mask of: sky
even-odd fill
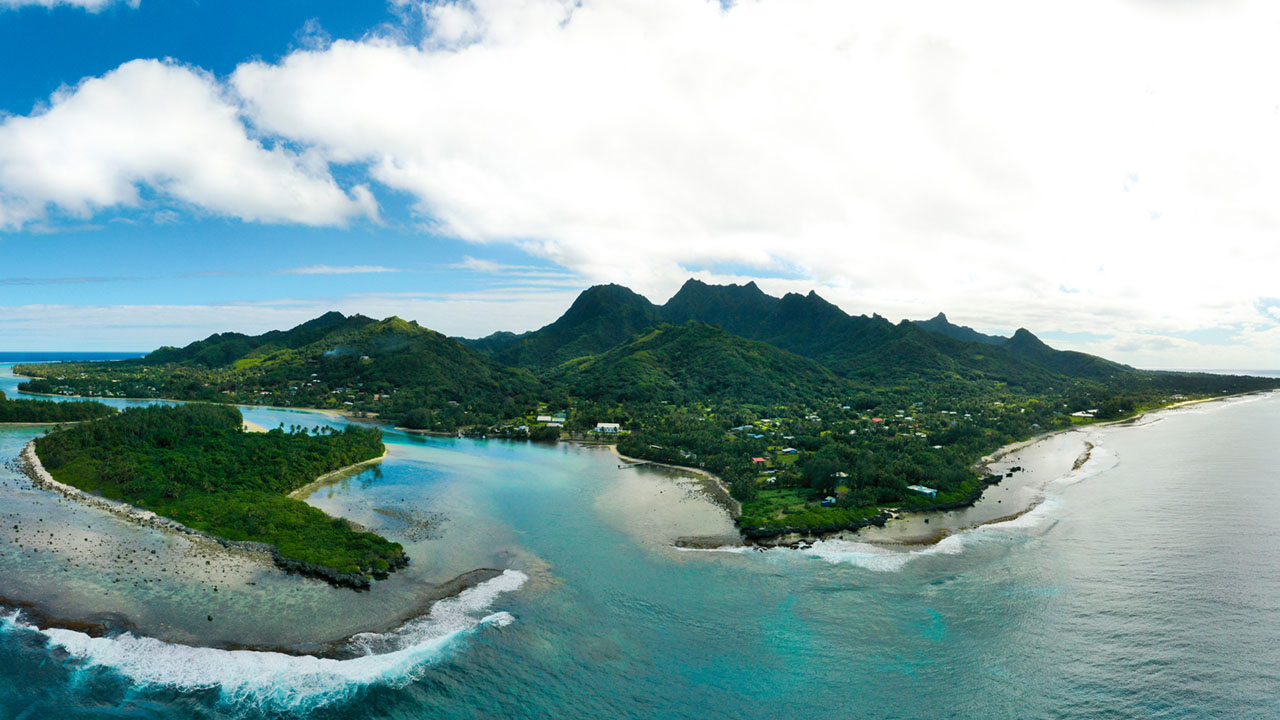
[[[662,303],[690,276],[709,282],[756,282],[770,293],[815,290],[850,313],[922,320],[944,310],[953,322],[1000,335],[1024,326],[1057,347],[1083,350],[1146,368],[1280,369],[1280,3],[1239,0],[1081,0],[1071,3],[927,0],[493,0],[350,2],[331,0],[0,0],[0,350],[148,350],[230,330],[255,333],[294,325],[329,310],[409,318],[453,336],[529,330],[552,321],[589,285],[616,281]]]

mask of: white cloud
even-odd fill
[[[368,265],[346,266],[314,265],[313,266],[294,268],[280,271],[280,274],[315,275],[335,275],[356,274],[389,273],[400,272],[399,269],[382,266]]]
[[[524,284],[582,286],[582,278],[572,273],[540,266],[502,263],[486,259],[472,257],[468,255],[459,262],[448,265],[452,269],[466,270],[486,275],[501,277],[508,280],[519,279]]]
[[[1056,347],[1082,351],[1108,358],[1120,360],[1135,367],[1159,369],[1250,370],[1267,370],[1276,368],[1275,358],[1280,357],[1280,326],[1264,330],[1249,328],[1240,330],[1226,344],[1199,342],[1180,337],[1143,333],[1120,332],[1115,336],[1095,341],[1076,343],[1050,343]]]
[[[0,10],[24,7],[36,7],[53,8],[62,6],[82,9],[95,13],[112,5],[121,3],[135,9],[140,6],[140,0],[0,0]]]
[[[311,153],[296,154],[280,147],[270,148],[249,136],[234,103],[227,99],[214,79],[190,68],[152,60],[135,60],[109,73],[55,93],[48,106],[29,116],[13,116],[0,120],[0,228],[15,228],[44,218],[51,209],[84,218],[103,208],[148,206],[152,193],[211,212],[248,221],[340,225],[361,214],[376,217],[376,206],[367,188],[357,185],[348,196],[333,180],[325,162]]]
[[[54,97],[51,109],[0,124],[0,226],[39,221],[50,206],[71,214],[147,203],[139,185],[213,212],[258,221],[341,224],[377,208],[367,187],[340,188],[329,173],[333,164],[416,199],[417,213],[435,230],[480,243],[509,242],[563,266],[577,278],[625,283],[661,302],[691,272],[709,281],[783,275],[760,283],[769,291],[817,289],[849,311],[920,318],[939,311],[980,329],[1175,335],[1199,328],[1245,327],[1238,340],[1269,348],[1278,315],[1257,302],[1274,295],[1280,224],[1280,45],[1273,41],[1280,5],[1267,2],[1180,4],[1083,0],[1066,7],[1010,0],[875,2],[852,0],[673,0],[392,0],[405,26],[357,41],[318,42],[279,61],[245,63],[223,86],[196,71],[149,61],[134,63]],[[1107,347],[1125,361],[1200,352],[1182,343],[1152,348],[1119,340]]]
[[[331,298],[280,298],[261,301],[200,305],[150,304],[89,306],[44,304],[0,306],[0,324],[16,340],[4,348],[11,351],[37,351],[63,347],[67,337],[76,337],[76,350],[147,351],[163,345],[183,345],[219,332],[234,331],[252,334],[291,327],[333,310],[379,318],[397,315],[451,336],[479,337],[498,330],[522,331],[543,326],[558,317],[573,301],[577,290],[501,287],[471,291],[363,293]],[[1280,351],[1280,327],[1265,330],[1245,329],[1230,347],[1196,342],[1184,338],[1123,332],[1112,337],[1078,343],[1052,343],[1059,347],[1082,350],[1142,367],[1266,369],[1274,366],[1274,359]]]
[[[164,304],[92,305],[44,304],[0,306],[0,325],[6,333],[5,351],[45,351],[66,346],[67,338],[76,338],[75,350],[148,351],[163,345],[181,346],[218,332],[234,331],[252,334],[292,327],[332,310],[378,318],[396,315],[451,336],[480,336],[499,330],[520,331],[552,322],[573,300],[576,291],[503,288],[487,291],[423,294],[375,293],[332,298],[298,299],[275,299],[261,302],[196,305]]]
[[[726,9],[714,0],[478,0],[420,5],[429,33],[415,46],[388,37],[336,42],[322,51],[294,53],[279,63],[242,64],[231,80],[257,126],[313,146],[331,161],[367,163],[376,181],[416,196],[420,212],[454,235],[480,242],[513,242],[595,280],[618,281],[659,296],[672,292],[691,268],[733,267],[738,275],[783,271],[823,290],[851,310],[918,317],[942,308],[976,323],[1086,331],[1105,321],[1170,331],[1259,318],[1253,300],[1271,289],[1280,257],[1274,199],[1280,191],[1280,48],[1271,37],[1280,9],[1272,3],[1163,7],[1092,0],[1063,9],[1017,1],[872,3],[841,0],[743,0]]]
[[[470,256],[464,256],[463,260],[449,266],[455,269],[462,269],[486,273],[496,273],[514,270],[527,270],[533,266],[509,265],[485,259],[481,259]]]

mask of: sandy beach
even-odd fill
[[[326,485],[365,470],[372,466],[380,463],[386,459],[390,452],[389,446],[384,445],[384,452],[380,456],[344,467],[321,476],[309,483],[288,494],[288,498],[303,499]]]
[[[898,514],[883,527],[867,527],[855,532],[835,535],[865,542],[894,545],[932,545],[952,534],[984,525],[1012,520],[1036,508],[1045,498],[1045,489],[1050,483],[1095,475],[1113,467],[1117,459],[1105,446],[1106,433],[1118,428],[1135,427],[1159,420],[1161,415],[1208,403],[1222,402],[1258,394],[1251,392],[1179,402],[1118,420],[1092,423],[1051,431],[1026,440],[1004,446],[983,458],[975,467],[983,474],[998,474],[1004,478],[1000,483],[989,487],[974,505],[956,510]],[[1008,477],[1014,467],[1021,468]]]
[[[741,513],[741,503],[732,497],[728,487],[720,477],[704,469],[633,458],[621,454],[617,449],[616,444],[606,444],[615,456],[624,462],[633,465],[652,465],[690,473],[709,480],[715,490],[708,493],[712,499],[725,508],[735,520]]]
[[[935,544],[953,534],[984,525],[1012,520],[1036,508],[1045,499],[1045,488],[1049,483],[1071,476],[1094,475],[1114,466],[1115,458],[1104,447],[1104,435],[1109,429],[1139,425],[1157,420],[1160,414],[1198,405],[1240,398],[1257,393],[1243,393],[1226,396],[1183,401],[1118,420],[1092,423],[1054,430],[1001,447],[978,461],[974,469],[984,475],[1001,475],[1001,482],[987,488],[972,506],[945,511],[901,512],[891,509],[892,517],[883,527],[873,525],[858,530],[828,534],[824,538],[847,539],[876,544],[921,546]],[[741,512],[741,505],[731,497],[727,487],[719,477],[702,469],[637,459],[620,454],[614,444],[607,444],[613,454],[625,463],[638,467],[649,465],[693,474],[706,480],[706,494],[736,518]],[[722,534],[695,533],[677,539],[679,545],[693,547],[742,544],[738,536],[726,543]],[[642,499],[631,498],[630,502],[643,507],[648,504]],[[801,542],[812,539],[797,535],[795,539]]]
[[[399,576],[377,583],[371,592],[360,593],[280,570],[267,553],[219,541],[146,511],[84,492],[57,482],[41,467],[28,442],[19,459],[11,460],[0,475],[0,498],[4,499],[0,522],[0,605],[22,609],[25,617],[42,627],[62,627],[102,635],[128,631],[174,643],[215,648],[269,650],[291,654],[350,657],[352,637],[389,632],[429,613],[434,603],[496,578],[502,570],[481,566],[452,577],[427,569],[429,578]],[[282,612],[311,618],[295,627],[262,625]],[[289,609],[314,606],[310,612]]]
[[[614,445],[608,445],[613,455],[627,462],[627,466],[619,471],[594,503],[596,512],[610,524],[622,529],[644,546],[659,552],[671,553],[673,547],[724,547],[743,543],[734,522],[736,505],[714,474],[688,468],[644,461],[636,461],[618,454]]]
[[[207,542],[254,556],[258,556],[271,564],[270,553],[258,543],[240,543],[223,540],[147,510],[124,502],[112,500],[57,481],[44,467],[35,450],[35,440],[25,446],[20,457],[27,475],[36,486],[53,491],[70,500],[103,510],[133,523],[203,540]],[[389,454],[385,448],[383,454],[378,457],[338,469],[322,476],[289,494],[289,497],[303,498],[329,482],[360,472],[372,465],[382,462]],[[262,430],[249,430],[256,433]]]

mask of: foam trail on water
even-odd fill
[[[853,543],[845,541],[821,541],[802,551],[832,562],[849,562],[871,570],[886,571],[898,571],[912,560],[929,555],[947,555],[959,553],[965,545],[978,541],[993,540],[1010,537],[1010,530],[1023,535],[1055,518],[1062,506],[1058,495],[1063,489],[1111,470],[1119,464],[1119,457],[1115,452],[1102,446],[1100,435],[1092,434],[1088,437],[1092,444],[1087,461],[1045,484],[1045,498],[1029,510],[1011,519],[968,528],[947,537],[931,547],[923,550],[899,551],[864,543]]]
[[[1079,469],[1074,469],[1051,481],[1046,485],[1049,489],[1069,486],[1098,475],[1112,469],[1119,464],[1119,457],[1115,452],[1096,443],[1090,452],[1089,458]]]
[[[758,547],[746,545],[728,545],[724,546],[711,548],[699,548],[676,546],[672,546],[676,550],[680,552],[701,553],[726,553],[739,554],[755,552],[759,551]]]
[[[853,564],[869,570],[887,572],[899,570],[909,562],[919,556],[939,554],[954,554],[961,551],[962,538],[958,536],[951,536],[928,548],[915,551],[894,550],[884,546],[842,539],[817,540],[811,545],[798,548],[786,547],[761,548],[753,546],[728,546],[717,548],[675,548],[683,552],[698,552],[743,554],[748,553],[774,557],[781,555],[801,555],[821,559],[828,562]]]
[[[107,667],[138,684],[186,690],[217,689],[229,703],[276,709],[311,709],[348,697],[360,689],[374,684],[401,685],[414,679],[424,666],[437,659],[450,643],[484,625],[505,626],[514,620],[508,612],[483,614],[500,594],[517,590],[528,578],[516,570],[506,570],[503,574],[434,604],[430,613],[386,634],[363,634],[353,639],[353,647],[369,654],[345,660],[252,651],[232,651],[178,645],[127,633],[113,637],[91,637],[83,633],[64,629],[41,629],[21,623],[16,615],[0,618],[5,629],[30,629],[44,634],[50,645],[64,650],[87,667]]]
[[[947,555],[959,553],[963,548],[964,540],[961,535],[952,535],[925,549],[908,551],[900,551],[873,544],[840,539],[820,540],[805,548],[799,549],[800,553],[832,563],[850,563],[869,570],[880,572],[890,572],[899,570],[909,562],[920,557],[930,555]]]
[[[1058,493],[1065,488],[1108,471],[1118,465],[1119,459],[1115,452],[1101,446],[1101,435],[1092,434],[1088,437],[1092,444],[1087,461],[1046,483],[1044,499],[1029,510],[1011,519],[961,530],[928,547],[921,549],[901,549],[896,547],[843,539],[825,539],[797,548],[772,548],[766,555],[777,553],[798,554],[832,563],[851,564],[871,571],[884,572],[897,572],[909,563],[922,557],[959,554],[967,546],[976,542],[995,541],[1024,534],[1055,518],[1062,506]],[[728,547],[709,550],[713,552],[750,552],[751,548]]]

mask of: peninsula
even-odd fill
[[[716,286],[692,280],[662,306],[616,284],[591,287],[556,321],[536,331],[457,340],[396,317],[383,320],[329,313],[289,330],[254,336],[223,332],[182,348],[166,347],[133,361],[18,366],[14,371],[29,377],[24,391],[91,397],[151,397],[327,409],[379,418],[407,428],[431,432],[520,439],[589,439],[613,443],[626,456],[704,470],[720,477],[743,508],[737,524],[749,540],[840,531],[883,522],[889,513],[951,508],[972,504],[1000,477],[983,473],[980,459],[1003,446],[1058,429],[1122,418],[1175,403],[1280,387],[1280,379],[1142,370],[1087,354],[1053,349],[1024,328],[1007,337],[982,334],[938,316],[928,321],[892,323],[878,315],[850,315],[813,293],[770,297],[753,284]]]
[[[383,576],[409,562],[402,546],[329,515],[288,495],[322,475],[383,456],[384,448],[379,430],[353,427],[337,431],[331,429],[279,428],[264,432],[245,432],[239,409],[225,406],[195,404],[128,409],[113,416],[56,430],[32,441],[39,463],[55,482],[146,510],[225,543],[267,551],[281,568],[356,589],[368,587],[372,578]]]
[[[42,400],[10,400],[0,391],[0,424],[51,424],[72,423],[104,417],[113,414],[115,410],[101,403],[95,402],[79,402],[71,403]]]

